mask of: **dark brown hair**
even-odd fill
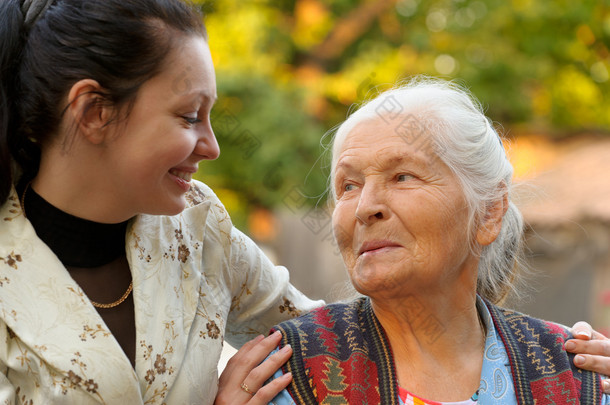
[[[97,99],[119,108],[131,105],[142,84],[159,73],[170,48],[185,34],[206,36],[201,14],[192,6],[180,0],[56,0],[31,27],[25,25],[20,0],[1,0],[0,5],[0,205],[6,201],[15,177],[14,161],[23,175],[31,178],[36,175],[40,162],[40,147],[59,127],[66,105],[62,105],[71,87],[80,80],[89,78],[97,81],[103,89]]]

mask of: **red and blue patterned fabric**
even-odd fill
[[[340,403],[369,404],[399,404],[400,398],[392,352],[382,327],[375,316],[368,298],[362,298],[346,304],[332,304],[315,310],[305,316],[282,323],[275,328],[283,333],[281,346],[289,344],[294,348],[294,355],[284,367],[283,372],[293,372],[293,381],[287,389],[296,404]],[[602,403],[601,381],[598,375],[573,367],[572,356],[563,351],[563,342],[570,337],[567,328],[486,303],[498,332],[506,349],[509,361],[518,404],[525,405],[577,404],[598,405]]]

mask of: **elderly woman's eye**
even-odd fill
[[[355,189],[355,185],[353,184],[345,184],[344,187],[344,191],[351,191],[351,190]]]
[[[398,174],[396,178],[398,182],[403,182],[415,177],[409,174]]]

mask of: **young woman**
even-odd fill
[[[279,336],[259,337],[245,344],[227,367],[218,387],[217,364],[224,338],[238,346],[280,322],[322,304],[306,298],[289,284],[287,270],[273,265],[249,239],[233,227],[225,210],[208,186],[190,179],[200,161],[214,159],[220,154],[208,118],[216,96],[214,71],[200,14],[179,0],[2,0],[0,8],[0,403],[206,404],[216,400],[220,403],[266,403],[290,381],[290,375],[263,386],[263,382],[290,356],[290,347],[257,366],[279,342]],[[594,354],[598,345],[586,349]]]
[[[249,239],[233,227],[225,209],[208,187],[191,179],[201,160],[216,159],[220,152],[208,118],[216,96],[215,75],[201,16],[179,0],[66,0],[37,2],[9,0],[0,3],[1,70],[0,222],[0,402],[13,403],[203,404],[213,402],[218,388],[217,365],[224,338],[238,346],[266,331],[276,322],[318,306],[289,285],[287,269],[274,266]],[[247,347],[250,358],[237,370],[246,376],[278,341],[274,336],[261,344],[260,337]],[[291,354],[287,351],[261,370],[269,375]],[[279,386],[265,388],[256,398],[264,403]],[[245,401],[253,398],[235,385],[234,390]],[[250,383],[253,390],[261,387],[264,375]]]

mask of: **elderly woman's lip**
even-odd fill
[[[371,241],[363,243],[357,255],[361,255],[365,253],[386,248],[400,247],[401,246],[391,241],[383,240],[377,241]]]

